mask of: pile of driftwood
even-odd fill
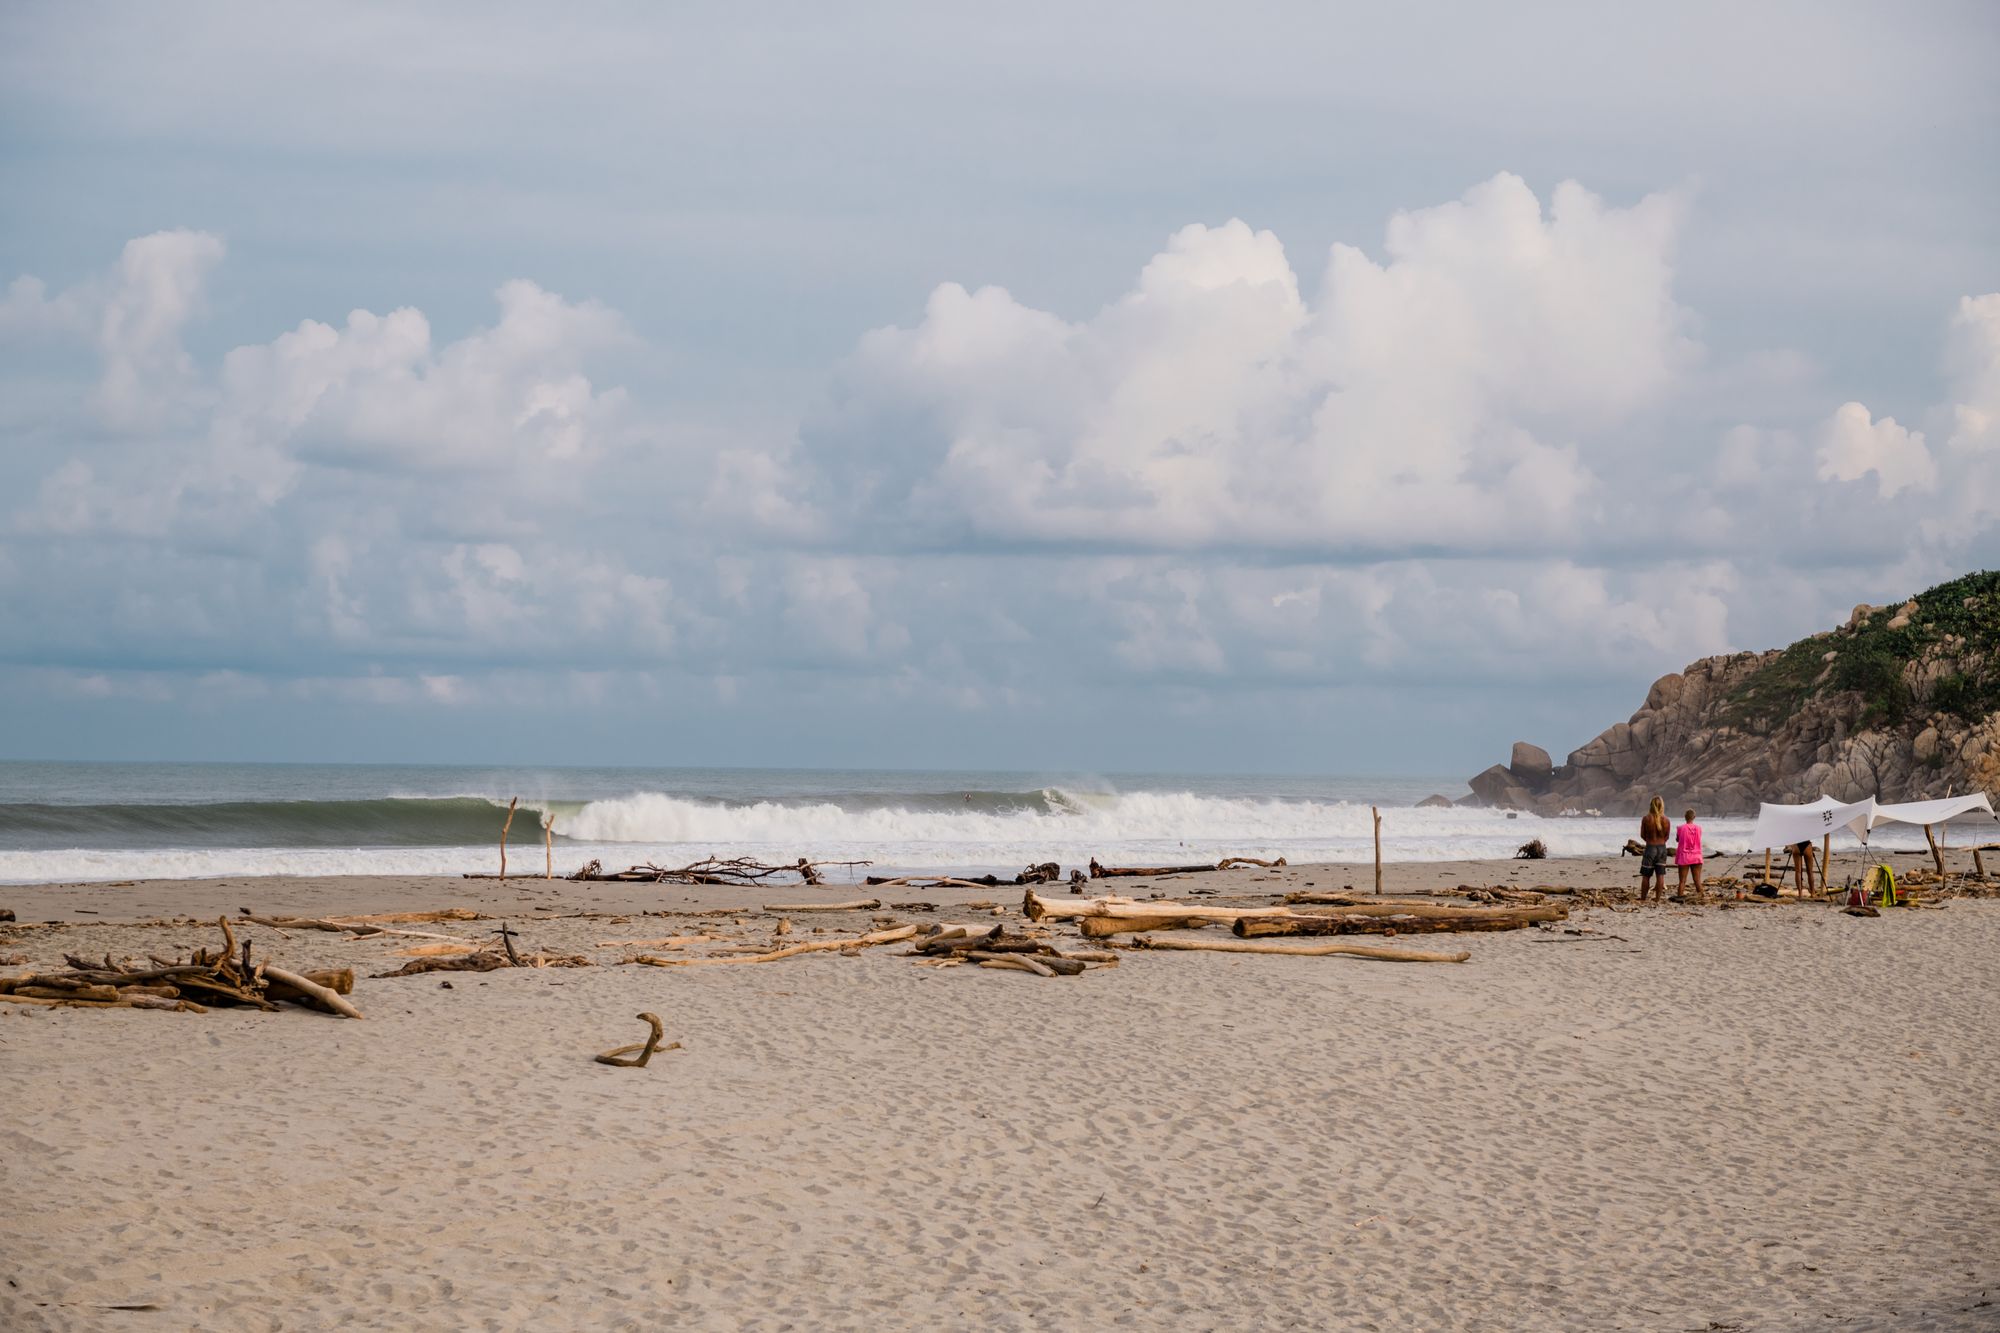
[[[1241,940],[1269,936],[1321,936],[1511,930],[1567,918],[1567,906],[1542,902],[1458,907],[1417,900],[1327,893],[1293,893],[1279,906],[1236,908],[1167,901],[1102,897],[1075,904],[1043,899],[1031,889],[1025,895],[1022,910],[1031,921],[1074,919],[1086,939],[1224,924]],[[1353,946],[1348,949],[1324,948],[1320,952],[1389,958],[1410,952]],[[1440,957],[1407,958],[1411,961],[1442,961]],[[1306,904],[1320,910],[1299,911]]]
[[[938,925],[914,941],[910,955],[934,961],[938,966],[972,963],[986,969],[1022,971],[1041,976],[1076,976],[1094,966],[1117,966],[1117,954],[1104,951],[1078,951],[1066,953],[1045,939],[1023,933],[1009,934],[1001,924],[984,930],[963,925]]]
[[[149,958],[147,967],[105,956],[101,964],[65,954],[68,970],[0,979],[0,1001],[72,1007],[134,1008],[201,1013],[212,1005],[246,1005],[273,1012],[280,1001],[360,1020],[362,1014],[346,997],[353,989],[353,973],[346,969],[298,974],[252,958],[251,941],[237,942],[227,917],[217,918],[224,939],[219,950],[195,949],[187,959]]]
[[[395,978],[441,971],[486,972],[509,968],[589,967],[596,964],[586,955],[554,953],[538,950],[523,952],[514,946],[518,935],[503,922],[490,941],[444,940],[432,944],[415,946],[405,952],[416,955],[411,961],[392,971],[371,974],[371,979]]]
[[[973,876],[908,875],[902,876],[867,876],[864,881],[865,885],[880,887],[907,887],[921,889],[950,888],[987,888],[1003,886],[1020,886],[1056,882],[1062,878],[1062,868],[1056,861],[1032,864],[1011,878],[1004,879],[992,874]],[[1082,883],[1082,872],[1073,870],[1070,877],[1073,882]]]
[[[1215,863],[1144,867],[1108,867],[1101,865],[1094,856],[1089,862],[1089,879],[1125,877],[1151,877],[1224,870],[1246,866],[1273,868],[1286,866],[1288,862],[1284,857],[1268,860],[1246,857],[1230,857]]]
[[[745,886],[768,882],[787,882],[783,877],[796,876],[799,883],[816,886],[824,883],[818,869],[829,866],[853,868],[869,865],[870,861],[810,861],[803,857],[788,865],[769,865],[751,858],[720,859],[711,857],[680,867],[663,867],[644,862],[621,871],[606,871],[598,860],[592,860],[566,878],[583,882],[618,882]],[[481,874],[466,878],[485,878]]]

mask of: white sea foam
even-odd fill
[[[1087,792],[1050,789],[1035,800],[953,806],[813,801],[717,802],[650,792],[580,803],[552,802],[559,872],[594,858],[614,867],[645,861],[676,865],[708,854],[757,856],[766,859],[867,859],[882,867],[1012,869],[1035,860],[1081,865],[1094,856],[1108,863],[1206,861],[1227,855],[1284,856],[1293,861],[1366,861],[1372,854],[1369,807],[1360,803],[1199,795],[1183,791]],[[0,850],[0,882],[64,882],[163,877],[368,874],[453,874],[494,862],[491,844],[462,846]],[[1524,842],[1538,837],[1555,856],[1615,853],[1636,829],[1636,819],[1580,816],[1547,819],[1478,808],[1384,808],[1384,859],[1411,862],[1508,857]],[[1715,819],[1704,824],[1712,859],[1745,852],[1751,821]],[[525,869],[539,869],[538,838],[531,832],[514,860]],[[1878,832],[1877,846],[1895,844]]]

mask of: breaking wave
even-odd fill
[[[555,836],[558,871],[595,857],[611,864],[723,854],[781,858],[867,859],[884,866],[1010,869],[1039,860],[1211,859],[1232,854],[1354,861],[1373,855],[1369,805],[1347,801],[1219,796],[1182,791],[1103,792],[1046,787],[1019,791],[920,792],[726,801],[647,790],[601,799],[524,801],[512,827],[515,844],[528,857],[545,818]],[[505,801],[481,795],[167,804],[0,804],[0,880],[18,882],[261,874],[449,874],[486,863],[497,840]],[[1554,855],[1606,853],[1620,847],[1634,820],[1583,816],[1548,819],[1486,809],[1385,807],[1383,850],[1389,860],[1418,861],[1507,856],[1531,836],[1541,838]],[[1714,820],[1707,825],[1711,847],[1732,846],[1748,834],[1749,822]]]

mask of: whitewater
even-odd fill
[[[675,866],[709,855],[868,861],[882,869],[1010,872],[1032,862],[1177,863],[1240,855],[1308,861],[1367,861],[1373,854],[1370,805],[1382,809],[1384,859],[1403,862],[1505,858],[1535,838],[1554,856],[1614,854],[1636,830],[1636,812],[1584,812],[1553,818],[1476,808],[1418,808],[1427,790],[1452,791],[1449,779],[1428,778],[863,772],[772,770],[494,769],[284,765],[110,765],[0,764],[0,882],[22,883],[277,875],[449,875],[493,868],[506,802],[522,798],[510,835],[511,865],[539,872],[546,826],[558,875],[595,859],[612,868],[645,862]],[[1749,819],[1703,820],[1712,856],[1748,852]],[[1900,846],[1893,835],[1877,835],[1877,846]]]

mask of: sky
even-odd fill
[[[1652,680],[1706,654],[1773,647],[2000,558],[2000,11],[1982,3],[1554,4],[848,4],[114,5],[17,0],[0,12],[0,757],[1471,774],[1529,738],[1560,756],[1637,708]]]

